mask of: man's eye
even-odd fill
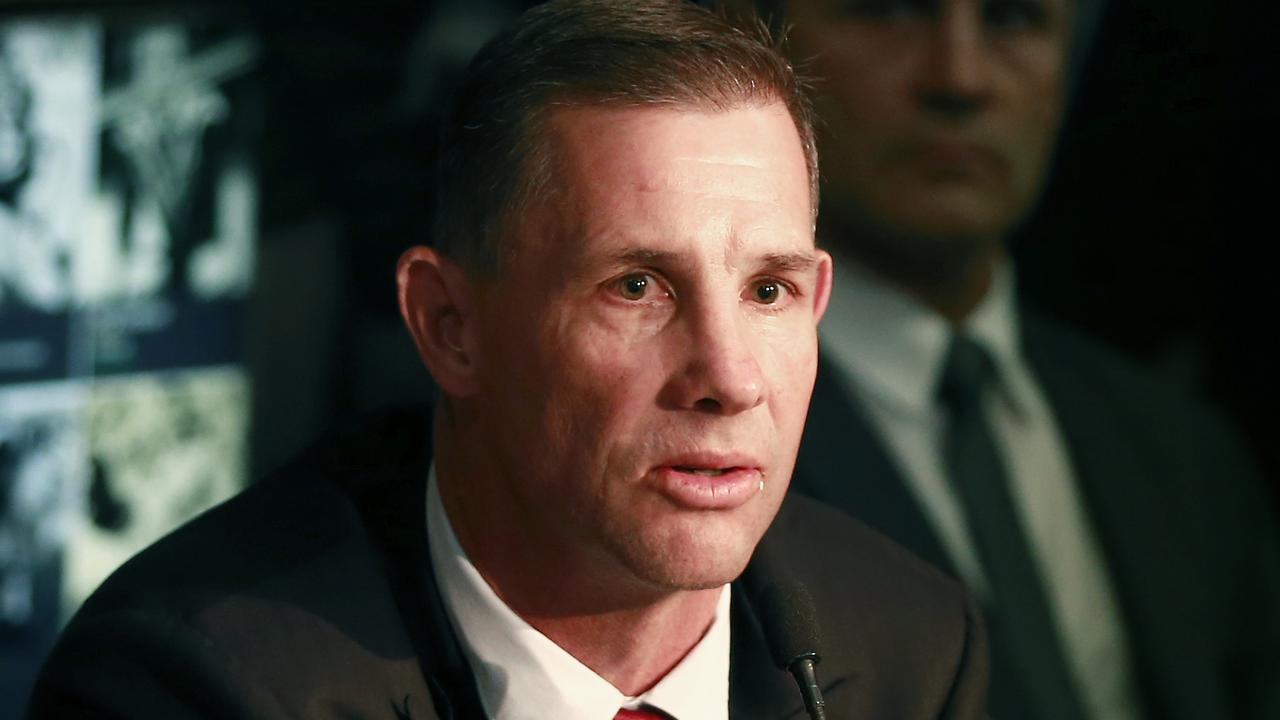
[[[648,273],[634,273],[625,276],[616,281],[616,288],[619,295],[624,299],[632,301],[643,300],[653,292],[659,290],[656,279]]]
[[[749,292],[751,300],[759,304],[772,305],[777,303],[784,298],[789,289],[780,282],[773,280],[763,280],[756,283],[751,287]]]

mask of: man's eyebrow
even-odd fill
[[[605,263],[612,266],[631,265],[662,265],[671,263],[679,257],[676,253],[648,248],[635,247],[621,249],[620,251],[606,255],[603,259]]]
[[[815,253],[797,252],[793,253],[769,253],[761,257],[760,265],[778,271],[798,273],[804,273],[813,270],[818,261]]]
[[[601,261],[610,266],[641,265],[661,266],[675,264],[682,256],[678,253],[641,247],[623,248],[617,252],[607,254]],[[805,273],[814,269],[818,262],[815,252],[791,252],[789,253],[767,253],[759,256],[755,265],[777,272]]]

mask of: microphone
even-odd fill
[[[818,625],[812,598],[805,585],[793,580],[782,580],[767,583],[755,593],[755,603],[770,652],[776,664],[793,675],[797,683],[810,720],[825,720],[825,705],[817,678],[816,665],[820,662]]]

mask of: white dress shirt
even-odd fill
[[[440,500],[433,462],[429,475],[426,505],[429,548],[436,579],[447,612],[475,676],[480,699],[489,718],[496,720],[612,720],[620,708],[656,707],[677,720],[728,720],[730,625],[730,585],[722,588],[713,623],[699,642],[661,681],[639,697],[627,696],[515,614],[489,586],[463,552]]]
[[[998,449],[1009,472],[1012,496],[1028,536],[1031,553],[1047,586],[1050,609],[1090,716],[1102,720],[1129,720],[1138,716],[1131,662],[1118,605],[1097,540],[1082,503],[1075,473],[1052,411],[1021,350],[1012,268],[1001,262],[989,293],[964,322],[964,330],[990,354],[998,376],[982,400]],[[961,502],[947,478],[943,457],[945,411],[936,400],[936,391],[950,341],[951,325],[946,319],[851,261],[837,258],[832,300],[820,329],[823,350],[839,369],[839,380],[862,405],[961,577],[979,597],[990,593]]]

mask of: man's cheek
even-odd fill
[[[813,314],[810,307],[800,307],[800,303],[811,303],[810,298],[796,298],[797,306],[779,317],[770,318],[758,325],[754,341],[758,360],[761,364],[776,363],[790,370],[801,367],[816,360],[816,334]]]
[[[787,338],[785,344],[773,346],[768,356],[769,369],[767,373],[773,382],[775,401],[784,407],[793,409],[796,404],[806,408],[812,389],[817,367],[817,347],[811,326],[807,331],[793,334]]]

